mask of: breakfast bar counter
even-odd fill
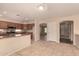
[[[24,35],[20,36],[16,35],[15,37],[9,37],[1,38],[0,41],[0,55],[9,55],[17,51],[27,47],[31,45],[31,35],[29,33],[28,35]]]

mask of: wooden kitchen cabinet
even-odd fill
[[[7,28],[8,27],[16,27],[16,24],[11,22],[8,22]]]
[[[0,29],[6,29],[7,27],[7,23],[2,21],[0,21]]]
[[[26,25],[27,29],[28,30],[32,30],[32,29],[34,25],[35,24],[28,24]]]
[[[27,29],[27,28],[26,24],[23,24],[23,29]]]
[[[8,27],[16,27],[16,29],[22,29],[22,24],[17,23],[13,23],[9,22]]]
[[[16,29],[22,29],[22,24],[18,24],[17,22],[16,27]]]
[[[0,29],[5,29],[9,27],[16,27],[16,29],[22,29],[22,24],[9,22],[5,21],[0,21]]]
[[[22,29],[31,30],[32,30],[32,29],[34,25],[35,24],[23,24],[22,27]]]
[[[34,25],[35,24],[25,24],[15,23],[4,21],[0,21],[0,29],[5,29],[9,27],[16,27],[16,29],[21,29],[32,30],[32,29]]]

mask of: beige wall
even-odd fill
[[[39,30],[40,32],[39,28],[39,24],[42,23],[47,23],[48,25],[48,31],[47,40],[50,41],[54,41],[59,42],[60,34],[59,30],[60,28],[59,27],[61,22],[66,21],[71,21],[71,19],[74,23],[74,30],[73,28],[74,36],[73,37],[74,45],[76,45],[75,39],[75,35],[78,34],[79,36],[79,15],[75,15],[71,16],[65,17],[60,17],[52,18],[45,20],[37,20],[36,22],[36,26],[35,33],[36,41],[40,39],[39,36]]]
[[[47,35],[48,33],[47,37],[47,41],[52,41],[59,42],[58,39],[59,39],[58,36],[58,31],[57,27],[59,26],[56,25],[59,25],[55,22],[50,22],[48,23],[47,24]]]
[[[75,38],[76,33],[78,36],[79,34],[79,15],[76,15],[72,16],[64,17],[60,17],[53,19],[56,21],[53,21],[57,23],[55,24],[59,24],[57,26],[56,26],[58,30],[57,35],[58,33],[58,39],[60,34],[59,33],[59,25],[60,23],[64,21],[68,21],[72,20],[74,23],[74,30],[73,28],[74,34],[73,39],[74,37],[73,42],[74,40],[74,45],[76,45]]]
[[[58,39],[58,35],[57,31],[58,33],[57,29],[58,31],[57,26],[59,25],[55,22],[50,22],[53,20],[49,19],[50,20],[35,20],[34,24],[35,22],[34,32],[33,30],[35,41],[41,40],[40,39],[40,24],[42,23],[46,23],[47,25],[47,41],[54,41],[58,42],[59,41]]]

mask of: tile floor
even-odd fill
[[[46,41],[36,41],[38,42],[33,42],[31,46],[27,48],[21,50],[11,55],[12,56],[79,56],[79,48],[76,47],[72,45],[64,43],[48,42]]]

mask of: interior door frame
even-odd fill
[[[72,24],[73,28],[72,31],[73,33],[71,39],[73,42],[72,44],[76,45],[75,44],[75,38],[74,29],[74,21],[72,20],[64,20],[66,21],[61,21],[59,24],[59,43],[61,43],[60,40],[60,31],[61,27],[60,29],[60,24],[64,22],[69,21],[73,22]],[[72,39],[72,37],[73,37],[73,38]]]

